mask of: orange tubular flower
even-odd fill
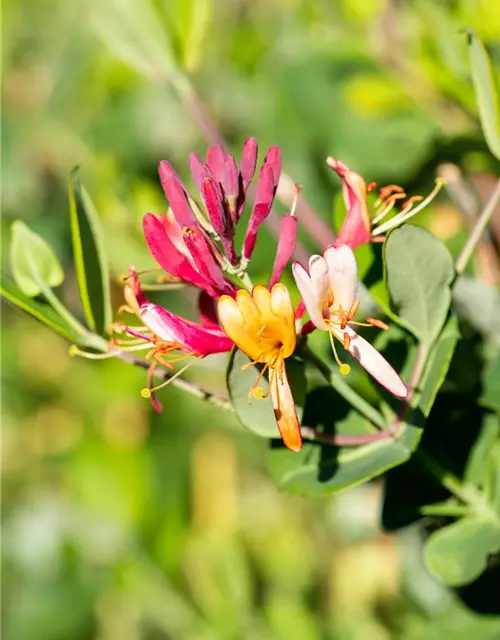
[[[277,282],[270,292],[266,287],[258,285],[253,290],[251,294],[244,290],[238,290],[235,299],[227,295],[221,296],[218,301],[218,311],[220,323],[229,338],[252,360],[252,364],[260,364],[264,365],[255,383],[249,392],[249,402],[254,398],[258,399],[265,396],[259,384],[264,373],[269,369],[269,383],[270,393],[278,428],[284,443],[291,451],[298,452],[302,446],[300,427],[293,398],[287,377],[284,360],[293,353],[296,345],[295,318],[290,295],[285,285]]]

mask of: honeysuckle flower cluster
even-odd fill
[[[240,164],[219,145],[209,148],[206,163],[196,154],[190,155],[190,169],[199,195],[193,197],[167,160],[159,163],[159,176],[169,207],[166,213],[145,215],[143,221],[145,239],[151,253],[163,271],[165,280],[190,286],[199,292],[199,322],[187,320],[148,300],[138,272],[131,266],[124,290],[126,304],[122,308],[138,318],[138,324],[114,323],[109,355],[117,347],[126,352],[146,349],[149,362],[147,385],[142,391],[158,412],[162,409],[156,393],[201,358],[240,349],[251,359],[247,366],[257,366],[256,381],[248,391],[248,402],[261,401],[269,395],[280,436],[290,451],[299,452],[302,446],[301,428],[286,370],[286,361],[312,330],[327,331],[340,373],[348,376],[351,367],[338,355],[340,347],[351,354],[372,377],[398,398],[406,399],[408,391],[400,376],[386,360],[354,327],[361,326],[388,330],[388,326],[378,318],[359,319],[358,272],[353,249],[376,238],[423,208],[440,188],[438,184],[428,199],[408,198],[400,188],[393,185],[380,190],[375,217],[370,216],[366,195],[373,187],[343,163],[329,158],[326,162],[341,176],[347,212],[345,221],[334,246],[327,246],[321,255],[312,255],[307,268],[298,262],[293,262],[292,271],[301,299],[295,310],[288,288],[279,279],[295,253],[298,224],[295,209],[299,188],[291,211],[283,216],[275,258],[267,286],[253,286],[248,271],[256,244],[259,229],[271,211],[281,172],[281,153],[277,146],[270,147],[259,170],[252,204],[247,220],[244,213],[249,188],[256,174],[258,150],[256,140],[252,137],[244,143]],[[403,196],[406,200],[400,212],[388,222],[374,228]],[[154,387],[154,376],[159,365],[171,371]],[[246,227],[241,247],[236,247],[235,234],[238,224]],[[265,392],[261,382],[265,375],[269,380],[269,391]]]

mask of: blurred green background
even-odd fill
[[[233,418],[169,388],[161,393],[164,415],[155,415],[140,395],[145,373],[114,361],[96,363],[69,358],[67,343],[31,319],[3,307],[3,632],[9,640],[305,639],[368,640],[455,638],[500,638],[500,621],[473,613],[425,572],[420,557],[420,533],[412,527],[393,537],[379,529],[381,481],[321,499],[296,499],[277,491],[265,471],[266,442],[244,431]],[[134,263],[140,269],[154,266],[141,235],[141,216],[148,211],[162,211],[166,206],[156,174],[157,161],[168,158],[188,182],[188,151],[204,154],[207,144],[168,72],[169,55],[180,65],[237,157],[245,137],[256,135],[262,151],[269,143],[282,146],[285,170],[304,187],[305,196],[330,224],[333,219],[333,203],[339,184],[323,163],[327,154],[341,159],[371,181],[403,184],[410,193],[428,193],[442,163],[458,164],[482,200],[498,167],[487,150],[478,126],[462,27],[474,27],[489,49],[495,65],[500,61],[500,10],[493,0],[418,1],[368,0],[155,0],[159,34],[138,42],[132,24],[140,31],[147,7],[138,1],[5,0],[3,7],[3,264],[7,265],[10,223],[20,217],[52,244],[68,272],[61,295],[76,310],[79,301],[73,275],[66,186],[68,172],[76,163],[100,213],[112,270],[116,308],[122,303],[119,277]],[[456,251],[466,234],[463,215],[445,195],[420,219]],[[219,393],[224,393],[224,358],[212,358],[190,374]],[[267,230],[262,232],[253,276],[265,274],[274,244]],[[194,312],[194,297],[175,292],[162,302],[187,315]],[[121,59],[113,53],[123,23],[129,31]]]

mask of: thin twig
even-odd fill
[[[494,213],[500,199],[500,179],[499,179],[491,194],[489,199],[480,215],[455,263],[455,271],[457,276],[460,276],[464,271],[474,251]]]

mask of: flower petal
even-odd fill
[[[141,306],[140,315],[143,322],[152,332],[162,340],[169,342],[178,343],[194,354],[205,355],[230,351],[233,346],[232,342],[221,329],[213,327],[204,327],[175,315],[162,307],[151,303],[147,303]]]
[[[349,311],[357,296],[359,282],[357,268],[356,260],[350,247],[345,244],[337,248],[333,247],[328,247],[323,254],[328,266],[329,283],[333,293],[334,299],[334,309],[338,309],[344,312]]]
[[[368,213],[366,184],[362,177],[348,167],[343,163],[328,157],[327,162],[328,166],[335,170],[343,182],[343,194],[347,212],[344,222],[338,234],[336,245],[347,244],[353,249],[361,244],[368,243],[370,239],[371,220]]]
[[[292,266],[293,274],[298,288],[308,313],[311,320],[318,329],[327,330],[328,327],[323,317],[322,312],[321,302],[318,298],[310,277],[305,268],[298,262],[294,262]]]
[[[331,328],[338,339],[343,343],[343,334],[348,333],[350,337],[350,344],[348,351],[356,358],[369,374],[373,376],[376,380],[390,392],[397,397],[404,399],[408,396],[408,390],[399,375],[381,354],[367,341],[348,326],[343,331],[338,327]]]
[[[327,293],[330,286],[328,265],[323,257],[319,255],[312,255],[309,261],[309,271],[313,287],[317,298],[322,306],[324,301],[327,299]]]
[[[280,332],[283,345],[283,357],[287,358],[294,352],[296,345],[295,316],[290,294],[286,286],[282,283],[278,283],[272,288],[270,301],[271,311],[278,319],[281,326]]]
[[[271,398],[279,432],[284,443],[288,449],[294,452],[299,452],[302,447],[302,440],[300,426],[291,389],[287,377],[285,367],[283,366],[281,373],[271,368],[269,381]]]
[[[224,295],[219,298],[217,305],[219,320],[222,327],[227,335],[252,361],[257,361],[262,352],[262,347],[257,340],[255,332],[250,331],[237,303],[232,297]]]
[[[175,277],[208,291],[211,295],[216,296],[210,283],[195,270],[188,259],[178,250],[168,235],[164,222],[156,216],[152,214],[146,214],[143,219],[143,226],[145,238],[151,253],[161,267],[168,273]]]

